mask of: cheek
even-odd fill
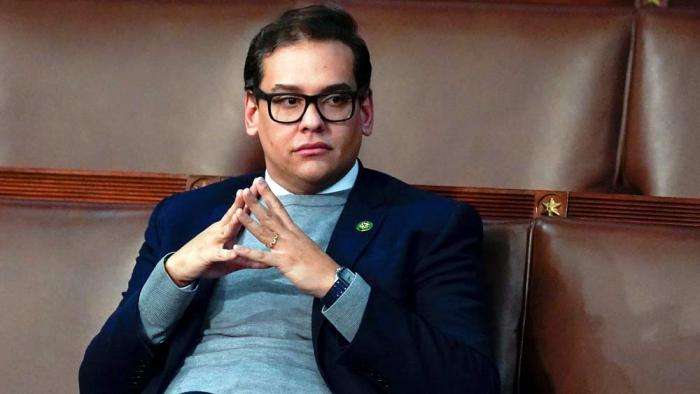
[[[291,154],[289,147],[291,146],[291,136],[293,136],[293,131],[289,130],[278,130],[266,128],[264,132],[259,132],[259,139],[264,151],[269,155],[282,156],[287,156]]]
[[[349,135],[346,145],[347,146],[353,150],[359,150],[362,140],[362,134],[360,130],[361,129],[354,129],[350,131],[348,131]]]

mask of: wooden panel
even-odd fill
[[[560,218],[571,218],[621,222],[659,224],[700,227],[700,199],[658,197],[612,194],[555,191],[499,189],[450,186],[415,185],[419,188],[470,204],[476,208],[484,219],[526,219],[548,214],[545,203],[553,207]],[[204,186],[227,178],[222,176],[119,172],[0,168],[0,198],[7,199],[89,202],[108,204],[152,204],[171,194]]]
[[[633,7],[637,4],[637,0],[477,0],[478,3],[496,3],[542,5],[559,5],[582,6],[628,6]]]
[[[66,201],[127,204],[143,204],[154,203],[171,194],[185,190],[187,178],[181,175],[150,173],[83,171],[69,170],[8,168],[0,167],[0,198],[11,199],[55,201]]]
[[[498,4],[546,5],[579,6],[599,6],[622,7],[660,7],[683,8],[700,8],[700,1],[696,0],[446,0],[452,2]],[[440,0],[423,0],[427,2],[433,1],[442,1]]]
[[[436,193],[455,200],[468,203],[473,206],[479,212],[482,217],[489,219],[502,219],[529,218],[533,217],[534,197],[534,192],[525,190],[492,189],[486,188],[475,188],[444,186],[416,185],[418,188]]]
[[[568,217],[619,222],[659,224],[700,227],[700,199],[695,199],[606,194],[586,193],[571,193],[569,197],[568,212]]]
[[[668,6],[672,8],[679,8],[696,9],[700,9],[700,1],[696,0],[667,0]]]

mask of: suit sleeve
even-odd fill
[[[160,238],[158,227],[159,213],[168,200],[166,199],[155,208],[150,218],[145,235],[145,241],[141,248],[126,291],[122,294],[122,298],[116,310],[108,319],[100,331],[88,345],[79,372],[80,393],[119,393],[138,392],[148,380],[149,371],[153,364],[157,349],[145,335],[138,307],[140,291],[157,263],[162,257]]]
[[[498,372],[490,357],[489,337],[485,320],[486,314],[481,279],[480,257],[482,238],[482,223],[477,213],[469,207],[459,204],[447,225],[435,235],[425,252],[417,256],[412,272],[413,302],[406,304],[393,298],[379,287],[373,285],[360,326],[352,342],[347,344],[338,361],[365,373],[371,380],[390,392],[409,393],[427,392],[434,393],[495,393],[499,391]]]

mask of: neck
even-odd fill
[[[275,183],[286,191],[293,194],[308,195],[320,193],[336,184],[345,177],[350,177],[350,174],[356,162],[353,162],[349,168],[344,168],[337,171],[325,178],[317,181],[309,182],[301,178],[297,177],[290,178],[281,176],[273,169],[268,169],[267,174],[271,179]],[[354,183],[354,178],[358,175],[354,175],[349,183]],[[343,182],[344,186],[338,185],[338,187],[345,187],[348,181]]]
[[[283,180],[278,181],[281,186],[293,194],[305,195],[309,195],[316,194],[329,187],[339,180],[342,176],[334,179],[326,180],[319,182],[314,182],[310,183],[302,180],[297,180],[297,182],[287,182]],[[276,175],[271,174],[271,177],[277,181]]]

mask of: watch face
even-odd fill
[[[345,267],[343,267],[338,273],[338,278],[344,282],[349,285],[352,281],[354,279],[354,275],[355,275],[352,271]]]

